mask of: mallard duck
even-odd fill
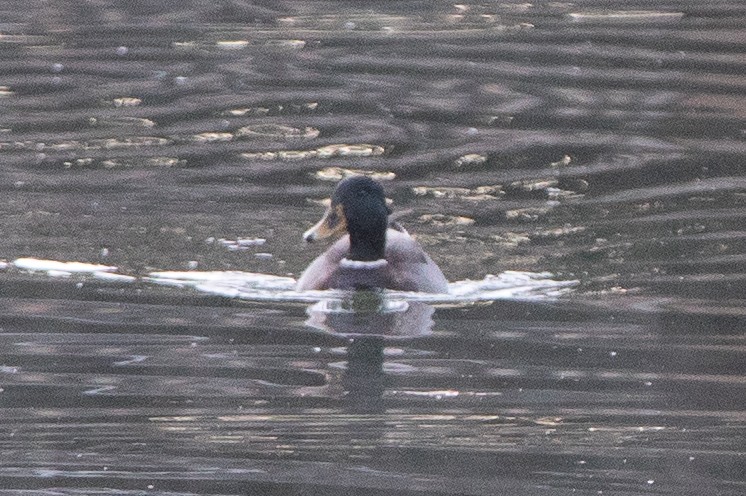
[[[448,293],[448,282],[439,268],[414,239],[397,223],[389,223],[389,211],[383,189],[379,183],[366,176],[352,176],[340,182],[333,193],[330,206],[321,220],[302,235],[306,242],[311,242],[337,234],[347,233],[311,263],[298,280],[297,290],[340,289],[373,289],[377,288],[434,293]]]

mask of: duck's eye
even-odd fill
[[[336,209],[330,211],[327,220],[328,225],[331,227],[335,226],[338,223],[339,219],[338,214]]]
[[[327,225],[329,229],[337,229],[340,225],[344,226],[346,221],[344,212],[343,207],[340,203],[329,210],[326,220]]]

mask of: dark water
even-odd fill
[[[0,495],[385,495],[744,494],[744,356],[745,209],[746,3],[734,1],[560,2],[519,3],[359,2],[116,2],[5,0],[0,6],[0,262],[0,351]],[[501,300],[424,308],[417,318],[399,320],[404,336],[347,338],[338,330],[391,328],[386,316],[364,314],[330,323],[325,332],[312,325],[304,303],[248,301],[183,288],[155,285],[142,278],[154,270],[246,271],[296,277],[321,248],[303,246],[299,235],[317,220],[336,178],[352,170],[378,173],[404,222],[453,282],[512,271],[551,272],[558,280],[578,280],[572,292],[552,301]],[[138,279],[132,282],[30,272],[12,263],[21,257],[106,264]],[[238,246],[238,238],[266,240]]]

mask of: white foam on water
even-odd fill
[[[33,272],[44,272],[55,271],[72,273],[116,272],[117,267],[79,262],[65,262],[50,260],[31,258],[20,258],[13,261],[13,265],[17,268]]]
[[[192,287],[199,291],[222,296],[247,300],[308,302],[345,299],[351,292],[337,290],[313,291],[295,291],[295,279],[288,277],[283,277],[265,274],[233,271],[227,272],[214,271],[208,272],[189,271],[185,272],[151,272],[145,281],[157,284],[184,287]],[[441,294],[397,291],[382,291],[387,301],[413,301],[436,304],[443,304],[495,300],[543,300],[556,298],[569,292],[573,286],[577,285],[578,281],[556,280],[550,272],[529,272],[507,271],[497,275],[489,275],[480,280],[466,280],[450,283],[448,293]]]
[[[129,283],[137,281],[137,277],[114,273],[119,269],[114,266],[71,261],[67,262],[27,257],[17,259],[12,262],[12,266],[21,270],[33,273],[43,273],[48,276],[54,278],[70,278],[76,275],[89,276],[104,281]]]
[[[34,273],[43,273],[49,277],[68,278],[75,276],[89,276],[100,281],[116,283],[132,283],[138,281],[151,284],[193,289],[200,292],[231,298],[256,301],[312,303],[321,301],[336,302],[348,300],[352,292],[339,290],[309,291],[295,291],[295,278],[267,274],[237,271],[163,271],[151,272],[145,278],[116,273],[118,267],[80,262],[66,262],[33,258],[18,258],[8,265],[8,269],[12,267]],[[496,300],[551,300],[568,293],[579,282],[572,280],[556,280],[550,272],[529,272],[507,271],[497,275],[488,275],[480,280],[463,280],[450,283],[448,293],[440,294],[384,290],[380,293],[385,301],[385,311],[392,312],[402,311],[407,307],[406,302],[419,302],[444,305]],[[346,303],[325,305],[324,312],[347,311]]]

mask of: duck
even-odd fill
[[[367,176],[354,175],[339,182],[331,198],[331,202],[321,220],[303,234],[303,239],[308,243],[338,235],[342,236],[307,267],[296,282],[298,291],[334,289],[353,290],[369,289],[373,290],[384,289],[432,293],[448,293],[448,281],[439,267],[425,252],[417,241],[397,222],[390,222],[391,211],[387,203],[383,188],[380,183]]]

